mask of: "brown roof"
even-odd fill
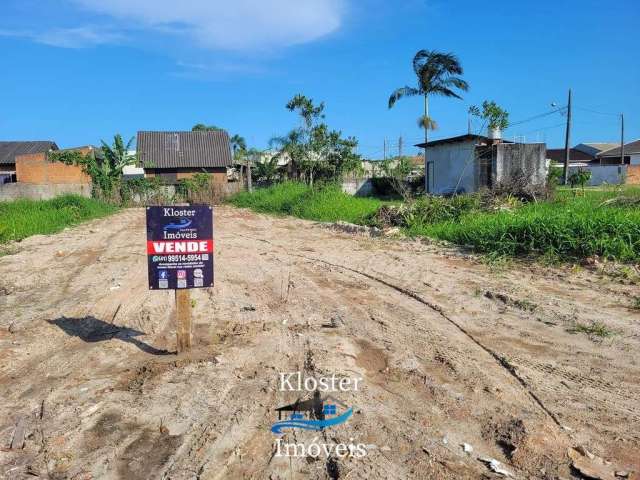
[[[591,162],[596,160],[595,157],[575,148],[571,148],[569,157],[570,161],[582,161]],[[558,148],[556,149],[547,149],[546,158],[556,162],[562,163],[565,159],[565,148]]]
[[[14,164],[16,156],[27,154],[42,153],[52,150],[57,150],[58,146],[52,141],[0,141],[0,164]]]
[[[640,153],[640,140],[637,140],[632,142],[624,144],[624,152],[625,156],[627,155],[636,154]],[[618,147],[608,150],[601,152],[596,156],[600,157],[620,157],[621,153],[619,145]]]
[[[222,130],[217,131],[188,131],[160,132],[142,131],[137,133],[137,152],[144,168],[189,168],[212,167],[225,167],[233,165],[228,133]]]

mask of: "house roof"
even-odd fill
[[[486,143],[489,143],[493,140],[488,137],[482,135],[467,134],[431,141],[425,144],[425,143],[416,144],[415,146],[421,148],[430,147],[444,144],[453,143],[458,143],[465,142],[473,140],[474,141]],[[505,143],[514,143],[506,140],[501,140]]]
[[[590,147],[600,152],[615,148],[617,146],[619,146],[619,143],[611,142],[585,142],[581,145],[585,145]],[[575,146],[579,148],[580,145]]]
[[[57,150],[58,146],[52,141],[0,141],[0,164],[11,164],[15,163],[15,157],[20,155],[46,152],[50,150]]]
[[[625,156],[627,155],[636,154],[640,153],[640,140],[635,140],[624,145],[624,152]],[[620,146],[618,145],[617,147],[601,152],[596,156],[600,157],[618,157],[621,155]]]
[[[225,167],[233,165],[228,133],[220,129],[219,131],[175,131],[171,132],[147,131],[140,131],[137,135],[137,152],[144,168],[189,168],[212,167]]]
[[[595,156],[589,154],[575,148],[570,148],[570,161],[577,161],[590,162],[596,160]],[[561,163],[564,162],[565,156],[565,148],[557,148],[555,149],[547,149],[546,158],[552,160],[552,161]]]

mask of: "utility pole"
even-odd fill
[[[568,184],[569,171],[570,149],[571,122],[572,114],[572,92],[570,88],[569,90],[568,96],[567,113],[566,135],[565,140],[565,154],[563,176],[564,182],[564,186]]]
[[[403,138],[401,135],[399,138],[398,151],[399,158],[400,157],[402,157],[403,153]]]
[[[468,120],[468,134],[470,135],[472,132],[471,118],[469,115]]]
[[[385,136],[383,144],[383,159],[386,160],[387,158],[387,141]]]
[[[624,164],[624,115],[622,112],[620,116],[621,118],[621,164]]]
[[[255,154],[252,153],[251,155],[247,155],[246,159],[247,179],[247,186],[248,192],[252,193],[252,177],[251,166],[252,158]]]

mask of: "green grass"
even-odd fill
[[[640,258],[640,208],[634,202],[602,204],[607,200],[623,196],[634,201],[640,198],[640,188],[631,186],[619,188],[585,189],[584,195],[577,195],[571,190],[560,190],[555,201],[522,204],[509,198],[489,200],[479,195],[460,196],[449,199],[427,197],[420,199],[410,208],[403,211],[402,220],[405,233],[411,236],[441,239],[470,248],[479,253],[484,254],[490,264],[500,267],[511,258],[519,256],[535,256],[550,264],[595,256],[625,262],[638,262]],[[311,188],[303,184],[289,182],[258,190],[253,193],[242,192],[231,199],[232,204],[265,213],[296,216],[300,218],[331,222],[341,220],[353,223],[369,225],[376,224],[375,214],[380,207],[389,203],[375,198],[359,198],[343,193],[338,186]]]
[[[584,258],[596,255],[606,258],[629,262],[640,261],[640,208],[612,206],[599,206],[603,201],[616,195],[609,192],[587,192],[583,198],[564,195],[554,202],[529,203],[511,211],[489,212],[473,212],[465,214],[456,221],[433,223],[417,223],[409,226],[407,230],[411,235],[433,237],[469,247],[478,252],[509,256],[540,255],[546,258]]]
[[[312,188],[300,183],[286,182],[266,188],[258,189],[252,193],[242,192],[231,198],[229,202],[236,206],[248,208],[258,212],[294,216],[305,219],[329,222],[342,221],[359,224],[367,224],[368,220],[385,202],[374,198],[355,197],[342,192],[340,188],[332,185],[319,188]]]
[[[73,195],[64,195],[51,200],[44,200],[40,201],[24,199],[8,202],[0,202],[0,244],[20,240],[35,234],[49,234],[57,232],[68,226],[77,224],[88,220],[105,216],[117,212],[117,207],[95,200]]]

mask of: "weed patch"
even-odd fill
[[[606,338],[614,335],[615,331],[611,330],[602,322],[595,321],[589,324],[585,324],[577,322],[570,328],[567,330],[571,333],[584,333],[590,336],[602,338]]]
[[[371,218],[384,202],[374,198],[354,197],[343,192],[338,186],[330,185],[319,187],[310,187],[300,183],[286,182],[266,188],[259,189],[252,193],[242,192],[232,197],[230,203],[239,207],[249,208],[258,212],[293,216],[305,219],[329,222],[344,221],[351,223],[369,225]]]
[[[73,195],[66,195],[49,200],[40,201],[24,199],[8,202],[0,202],[0,244],[20,240],[35,234],[49,234],[57,232],[65,228],[88,220],[105,216],[117,212],[117,207],[100,201]]]
[[[508,267],[508,259],[520,256],[533,256],[550,265],[593,257],[630,263],[640,261],[640,211],[637,207],[640,196],[640,189],[620,189],[586,190],[583,196],[576,196],[573,191],[559,190],[554,200],[526,203],[514,196],[497,196],[489,192],[454,196],[450,198],[426,196],[410,203],[399,205],[373,198],[354,197],[342,192],[338,185],[313,188],[300,183],[289,182],[280,184],[251,193],[243,192],[231,198],[231,204],[266,213],[290,215],[302,218],[329,222],[342,221],[364,225],[381,227],[398,226],[409,236],[431,238],[448,241],[485,255],[485,263],[495,271]]]

